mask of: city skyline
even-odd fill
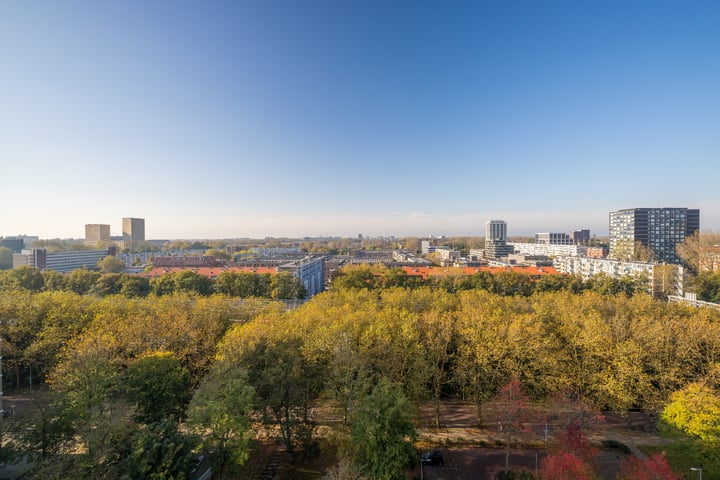
[[[608,235],[608,212],[630,208],[663,207],[699,208],[701,230],[720,230],[720,193],[715,176],[720,145],[720,54],[720,5],[713,2],[483,2],[280,1],[190,3],[186,2],[10,2],[0,6],[0,138],[0,236],[26,234],[49,238],[83,238],[85,224],[111,224],[113,236],[120,231],[119,218],[136,216],[147,220],[147,239],[336,236],[482,236],[487,219],[506,220],[509,236],[588,229],[599,237]]]

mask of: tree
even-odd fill
[[[333,280],[332,287],[336,289],[373,289],[376,287],[377,281],[373,272],[368,268],[363,268],[346,271],[344,271]]]
[[[121,478],[156,480],[185,480],[191,478],[190,474],[198,459],[193,452],[196,443],[194,438],[180,432],[177,423],[171,420],[166,420],[161,422],[153,423],[142,427],[130,437],[127,451],[120,463]]]
[[[210,248],[212,249],[208,249],[205,253],[206,256],[211,256],[217,259],[223,260],[227,260],[230,259],[230,256],[225,250],[217,248]]]
[[[180,292],[195,293],[201,295],[210,295],[212,288],[212,281],[207,277],[190,270],[185,270],[175,274],[175,291]]]
[[[120,281],[120,294],[127,297],[146,297],[149,293],[151,289],[149,280],[145,277],[134,275],[128,275],[126,274],[121,276]]]
[[[494,283],[495,292],[501,295],[512,296],[528,296],[534,291],[534,285],[529,275],[508,271],[503,271],[494,275],[493,279]]]
[[[700,232],[696,231],[692,236],[686,237],[684,241],[675,247],[676,253],[683,261],[685,266],[691,275],[698,275],[701,271],[704,258],[707,253],[707,249],[720,244],[720,233],[709,231]]]
[[[716,303],[720,303],[720,273],[712,272],[700,272],[692,282],[692,288],[700,300]]]
[[[28,266],[21,266],[4,272],[0,276],[0,287],[5,290],[27,290],[37,292],[43,289],[44,283],[43,277],[39,270]]]
[[[279,272],[271,277],[271,298],[276,300],[297,299],[306,298],[307,292],[300,280],[288,272]]]
[[[124,269],[124,265],[123,261],[112,255],[109,255],[98,261],[98,267],[102,273],[121,273]]]
[[[97,281],[92,290],[92,292],[100,296],[115,295],[120,293],[122,286],[122,279],[125,274],[117,273],[105,273]]]
[[[440,429],[440,402],[442,391],[449,377],[449,365],[453,355],[451,344],[454,336],[454,317],[449,313],[444,313],[433,310],[424,314],[420,317],[421,339],[424,350],[430,378],[433,400],[435,408],[435,427]]]
[[[720,396],[704,383],[696,382],[690,384],[683,389],[671,395],[670,402],[661,413],[661,419],[666,425],[686,434],[720,447]]]
[[[413,422],[413,405],[409,402],[400,388],[393,385],[383,377],[370,394],[359,402],[357,410],[353,416],[351,434],[356,457],[356,462],[370,478],[381,480],[399,480],[405,478],[404,469],[414,461],[415,453],[412,443],[417,436]]]
[[[74,417],[70,409],[68,409],[63,395],[53,392],[44,393],[34,392],[32,400],[32,404],[35,408],[29,411],[29,427],[23,431],[21,442],[27,451],[32,452],[33,456],[41,460],[60,453],[65,445],[70,443],[74,431],[72,425]]]
[[[619,480],[682,480],[682,476],[674,473],[669,466],[664,452],[653,455],[647,459],[641,460],[634,456],[624,463],[616,479]]]
[[[177,358],[170,352],[156,352],[134,361],[125,372],[125,383],[129,401],[136,403],[136,417],[138,421],[148,424],[163,421],[169,418],[181,419],[190,394],[189,376],[187,370],[181,366]]]
[[[44,280],[44,291],[58,291],[67,290],[66,285],[66,276],[56,271],[52,270],[48,270],[41,272]]]
[[[633,255],[632,260],[643,262],[650,262],[654,261],[655,255],[653,251],[650,248],[639,241],[636,241],[634,247]]]
[[[597,478],[590,464],[585,460],[570,452],[559,452],[561,453],[550,454],[542,460],[539,475],[540,480],[591,480]]]
[[[284,338],[271,344],[267,339],[262,339],[242,356],[241,364],[247,368],[249,383],[255,388],[258,409],[263,416],[263,420],[272,422],[279,427],[282,441],[294,464],[303,455],[307,456],[312,454],[312,437],[315,426],[310,414],[312,403],[320,393],[323,381],[320,365],[304,358],[301,351],[301,343],[298,339]]]
[[[504,419],[497,423],[501,434],[505,437],[506,454],[505,471],[509,470],[509,459],[512,439],[514,435],[530,433],[531,429],[530,422],[533,418],[528,396],[522,391],[521,385],[518,379],[514,377],[505,386],[500,389],[496,398],[497,402],[504,413]]]
[[[248,460],[252,430],[250,420],[255,394],[254,389],[248,384],[247,373],[244,369],[234,366],[228,368],[222,367],[204,381],[194,394],[188,410],[188,422],[196,433],[201,434],[203,450],[211,452],[214,469],[221,477],[229,464],[242,465]]]
[[[91,291],[94,287],[101,275],[99,272],[91,271],[83,268],[81,269],[75,270],[68,275],[66,279],[66,286],[69,290],[81,295],[85,294]]]

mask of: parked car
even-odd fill
[[[424,465],[437,465],[442,466],[444,465],[444,461],[443,457],[441,453],[437,451],[429,451],[424,453],[421,457],[421,463]]]

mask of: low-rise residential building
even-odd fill
[[[553,257],[562,255],[567,256],[585,256],[587,251],[587,247],[580,245],[566,245],[546,244],[514,242],[509,244],[514,248],[516,253],[534,256],[541,255]]]
[[[585,281],[597,275],[603,274],[613,278],[619,278],[627,276],[638,278],[645,277],[648,282],[648,292],[654,295],[668,294],[682,295],[684,288],[683,281],[684,269],[678,265],[652,263],[633,261],[623,261],[610,259],[572,256],[556,256],[553,262],[556,269],[562,273],[580,276]]]

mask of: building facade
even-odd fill
[[[92,269],[97,269],[98,261],[110,255],[114,255],[115,251],[115,247],[111,247],[103,250],[95,250],[63,251],[55,252],[44,249],[35,249],[23,250],[21,254],[13,254],[13,269],[22,266],[30,266],[42,271],[49,270],[56,271],[62,273],[68,273],[81,268]]]
[[[676,254],[675,247],[700,229],[699,209],[677,208],[635,208],[609,212],[609,239],[610,243],[609,258],[619,260],[631,260],[637,258],[640,248],[646,248],[652,255],[654,261],[661,263],[682,264],[680,257]]]
[[[131,251],[135,250],[140,243],[145,241],[145,220],[140,218],[122,218],[122,234],[124,247]]]
[[[99,243],[109,243],[111,240],[110,229],[110,225],[102,224],[85,224],[85,235],[84,244],[87,246],[95,246]]]
[[[547,232],[545,233],[537,233],[535,236],[535,240],[537,244],[565,245],[569,245],[573,244],[571,237],[565,233],[561,233]]]
[[[513,242],[509,244],[514,248],[515,252],[526,255],[536,255],[555,256],[559,255],[576,256],[585,256],[588,248],[580,245],[563,245],[555,244],[535,243]]]
[[[325,286],[324,267],[324,258],[320,257],[308,257],[301,260],[288,263],[277,267],[278,272],[284,271],[292,273],[304,285],[307,292],[307,296],[311,297],[323,291]]]
[[[487,259],[495,259],[507,256],[514,253],[515,251],[512,245],[507,245],[507,225],[505,221],[501,220],[489,220],[485,225],[485,254]]]
[[[678,265],[661,265],[654,263],[615,260],[599,258],[564,256],[558,256],[553,259],[554,266],[558,272],[580,276],[583,280],[587,280],[597,275],[606,275],[612,278],[619,278],[628,276],[637,278],[644,277],[648,283],[648,292],[654,296],[673,295],[682,295],[684,288],[684,268]]]
[[[572,242],[577,245],[588,245],[590,241],[590,233],[589,229],[582,229],[580,230],[576,230],[571,234]]]

